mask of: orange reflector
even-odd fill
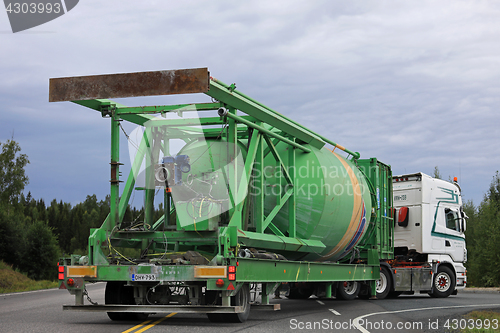
[[[197,278],[226,278],[227,276],[227,266],[194,266],[194,277]]]
[[[68,266],[67,269],[67,276],[70,277],[97,277],[97,267],[95,266]]]
[[[58,275],[58,279],[60,280],[64,280],[64,278],[65,278],[63,273],[59,273]]]
[[[236,266],[229,266],[228,268],[228,272],[231,273],[235,273],[236,271]]]
[[[236,279],[235,275],[236,274],[232,273],[228,275],[228,279],[231,281],[235,281]]]

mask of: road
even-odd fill
[[[72,304],[74,299],[67,291],[52,289],[41,291],[0,295],[0,331],[4,333],[11,332],[67,332],[78,333],[82,332],[131,333],[184,332],[277,332],[304,331],[371,332],[446,332],[444,326],[447,320],[458,319],[461,315],[476,309],[500,309],[500,293],[463,293],[444,299],[433,299],[426,295],[410,296],[401,296],[397,299],[341,301],[312,298],[305,300],[271,300],[281,303],[282,310],[275,312],[252,310],[249,320],[243,324],[217,324],[209,322],[205,315],[181,314],[161,314],[151,315],[146,322],[112,322],[105,313],[95,313],[62,311],[62,304]],[[89,285],[88,290],[92,300],[103,304],[104,283],[94,285]],[[361,325],[355,327],[357,320]]]

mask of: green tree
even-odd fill
[[[21,259],[25,249],[24,216],[21,211],[14,212],[7,215],[7,213],[0,209],[0,259],[14,266],[14,268],[21,268]]]
[[[442,177],[439,170],[438,166],[435,166],[432,177],[434,178],[441,179],[442,179]]]
[[[20,154],[21,149],[18,143],[13,140],[8,140],[3,145],[0,141],[0,147],[1,151],[0,156],[0,204],[10,205],[18,201],[20,195],[29,181],[24,168],[29,162],[27,155],[23,154]]]
[[[56,277],[57,268],[57,263],[59,255],[59,250],[57,240],[48,224],[43,221],[36,221],[28,228],[26,235],[26,249],[23,258],[22,270],[27,273],[30,278],[38,280],[54,280]]]
[[[466,233],[468,252],[468,261],[467,265],[469,282],[470,285],[487,287],[500,286],[500,265],[496,264],[500,261],[500,253],[498,249],[500,242],[500,175],[497,171],[483,200],[477,209],[471,212],[471,208],[466,206],[464,209],[469,217],[468,226]]]

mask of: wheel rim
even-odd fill
[[[357,290],[357,283],[355,282],[344,282],[344,290],[347,295],[351,295],[355,293]]]
[[[387,286],[387,279],[386,275],[381,272],[380,277],[380,279],[376,280],[376,290],[378,294],[382,293],[386,290]]]
[[[438,273],[435,279],[435,287],[438,291],[443,292],[445,292],[450,288],[451,284],[451,280],[450,276],[446,273],[445,272],[441,272],[439,273]]]

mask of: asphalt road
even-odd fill
[[[433,299],[426,295],[412,296],[401,296],[396,299],[374,300],[360,300],[346,301],[311,298],[307,300],[292,300],[284,299],[271,301],[281,303],[282,310],[274,312],[252,309],[249,320],[242,324],[217,324],[209,322],[205,315],[183,314],[161,314],[151,315],[146,322],[116,322],[109,320],[105,313],[95,313],[62,311],[62,304],[72,304],[75,300],[66,290],[51,289],[42,291],[0,295],[0,332],[61,332],[84,333],[93,332],[120,333],[191,332],[286,332],[309,331],[354,332],[446,332],[445,325],[447,321],[451,325],[455,322],[459,324],[460,316],[475,309],[500,309],[500,293],[463,293],[444,299]],[[92,300],[102,304],[105,284],[88,285],[88,290]]]

